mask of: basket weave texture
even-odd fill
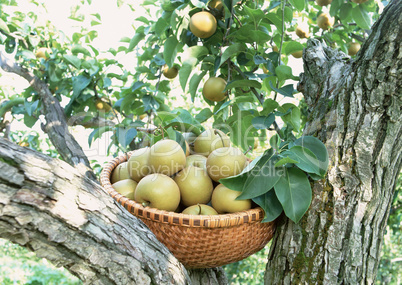
[[[272,238],[276,227],[275,222],[261,223],[265,213],[261,208],[257,208],[235,213],[219,215],[190,215],[160,210],[148,207],[144,207],[140,204],[123,196],[112,188],[110,177],[115,167],[121,163],[128,160],[129,154],[115,158],[106,165],[101,172],[100,181],[102,185],[115,200],[127,209],[131,213],[142,220],[156,236],[186,268],[209,268],[221,266],[244,259],[262,249]]]

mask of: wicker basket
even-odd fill
[[[102,171],[100,179],[102,185],[114,199],[122,205],[131,213],[142,220],[156,236],[158,240],[162,242],[183,265],[188,268],[210,268],[224,265],[244,259],[260,250],[271,240],[275,230],[275,222],[260,223],[264,215],[263,211],[260,207],[246,211],[229,214],[204,216],[200,215],[190,215],[159,210],[154,208],[144,207],[140,204],[121,195],[112,186],[110,180],[111,173],[118,164],[127,161],[131,153],[114,159],[106,165]]]

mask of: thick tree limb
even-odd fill
[[[44,113],[46,121],[45,131],[48,133],[50,139],[58,152],[66,162],[76,167],[87,176],[94,180],[96,180],[95,176],[90,167],[90,163],[81,147],[75,139],[69,132],[66,118],[58,100],[51,93],[46,83],[42,81],[31,72],[28,70],[20,66],[5,56],[1,50],[0,52],[0,66],[4,71],[16,74],[27,80],[41,98],[44,108]]]
[[[286,220],[278,228],[271,247],[265,278],[265,284],[375,284],[382,241],[398,175],[402,165],[402,51],[401,47],[402,31],[402,2],[392,1],[374,27],[372,33],[354,62],[341,52],[333,50],[317,40],[310,40],[303,56],[305,69],[299,88],[303,93],[312,112],[304,135],[314,135],[324,141],[329,152],[330,166],[327,178],[313,184],[313,200],[309,210],[298,225]]]
[[[22,148],[0,137],[0,236],[33,250],[38,256],[46,258],[56,265],[64,267],[88,284],[226,284],[222,269],[194,270],[189,274],[164,245],[160,243],[144,224],[115,202],[97,183],[82,175],[74,168],[62,161],[50,158],[27,148]]]
[[[69,118],[67,122],[69,126],[82,126],[86,128],[98,128],[102,126],[108,126],[112,127],[116,125],[116,123],[111,120],[105,118],[100,116],[94,116],[89,119],[85,116],[71,116],[73,117]]]

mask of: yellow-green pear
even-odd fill
[[[198,204],[196,205],[195,205],[188,207],[182,211],[183,214],[196,215],[218,215],[217,211],[213,208],[210,206],[203,204]]]
[[[148,147],[144,147],[133,151],[127,163],[128,171],[132,179],[138,182],[144,177],[150,173],[150,169],[148,165],[150,152],[150,148]]]
[[[210,201],[213,189],[213,183],[205,169],[194,166],[189,166],[181,171],[175,176],[174,180],[179,187],[181,196],[181,201],[184,206],[189,206],[199,204],[206,204]]]
[[[195,139],[194,144],[194,150],[197,154],[201,154],[202,155],[207,156],[214,150],[223,147],[229,147],[230,145],[230,138],[224,133],[220,130],[214,129],[208,129],[203,132]]]
[[[153,173],[155,174],[150,174],[141,179],[137,186],[135,193],[135,201],[149,207],[156,208],[160,210],[174,211],[178,208],[180,201],[180,191],[178,186],[173,179],[166,175],[158,173]]]
[[[227,91],[224,91],[227,84],[227,83],[223,78],[219,77],[210,77],[204,84],[202,92],[204,97],[209,100],[216,102],[224,101],[227,97]]]
[[[242,193],[238,191],[232,190],[228,188],[222,184],[219,184],[214,190],[212,196],[211,203],[213,208],[220,214],[227,213],[231,213],[243,211],[251,209],[251,199],[241,200],[236,200],[236,198]]]
[[[186,149],[185,154],[187,158],[190,154],[190,147],[188,142],[186,141],[185,140]]]
[[[193,154],[193,155],[188,156],[186,160],[186,167],[188,167],[192,165],[195,166],[203,168],[206,170],[206,165],[207,157],[206,157],[202,155],[197,154]]]
[[[352,56],[356,55],[358,51],[359,51],[361,47],[360,43],[356,42],[351,42],[348,49],[348,55]]]
[[[320,7],[326,6],[332,3],[332,0],[316,0],[314,1],[318,4],[316,5],[322,6]]]
[[[327,30],[334,25],[335,19],[336,18],[332,17],[327,13],[321,13],[317,18],[317,23],[318,27],[319,27],[324,30]]]
[[[129,179],[130,177],[128,170],[128,166],[127,162],[123,162],[116,166],[116,167],[113,171],[110,179],[112,184],[118,181],[125,179]]]
[[[137,182],[131,179],[125,179],[116,182],[113,184],[112,185],[113,188],[122,195],[132,200],[134,200],[135,191],[137,186]]]
[[[295,32],[298,37],[301,38],[308,38],[310,37],[309,30],[307,25],[298,25],[296,28]]]
[[[150,168],[150,173],[161,173],[170,176],[178,172],[184,168],[186,163],[186,155],[183,150],[179,143],[173,140],[166,139],[159,141],[152,146],[151,145],[148,164]]]
[[[224,147],[215,150],[209,155],[206,163],[207,171],[209,175],[214,181],[218,182],[219,179],[237,175],[241,173],[243,169],[247,166],[247,159],[240,149],[233,147]]]

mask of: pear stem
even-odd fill
[[[219,136],[221,140],[222,144],[222,147],[225,147],[225,145],[222,135],[218,132],[219,131],[215,129],[214,132],[214,134]]]
[[[253,148],[250,144],[248,148],[244,153],[244,155],[247,155]]]

